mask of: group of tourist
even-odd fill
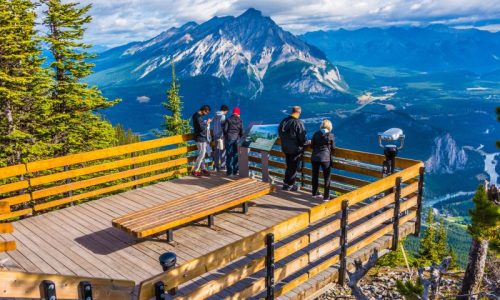
[[[297,175],[304,165],[304,149],[309,144],[312,149],[311,157],[312,173],[312,194],[315,198],[320,196],[325,200],[330,200],[330,176],[332,168],[332,155],[335,148],[335,140],[332,131],[332,123],[328,120],[323,120],[319,130],[315,132],[311,140],[307,140],[305,127],[303,122],[300,118],[302,110],[299,106],[293,106],[290,115],[281,121],[278,128],[282,151],[284,152],[286,160],[286,169],[283,184],[283,190],[292,191],[298,191],[300,187],[297,182]],[[223,104],[213,119],[205,119],[211,110],[209,105],[203,105],[192,117],[195,138],[198,154],[192,173],[195,176],[211,176],[205,165],[205,157],[211,153],[214,163],[214,168],[217,172],[225,171],[228,176],[235,176],[238,172],[238,150],[239,142],[243,136],[243,124],[240,114],[240,109],[236,106],[232,111],[232,115],[227,117],[229,107]],[[320,169],[323,173],[324,185],[324,192],[321,196],[319,191],[319,179]],[[211,143],[213,137],[214,150],[212,153]]]
[[[235,176],[238,172],[238,145],[240,140],[243,136],[243,124],[240,115],[240,108],[236,107],[234,108],[230,117],[226,117],[229,110],[228,105],[222,105],[220,111],[216,112],[214,119],[209,118],[205,120],[205,116],[209,114],[211,110],[210,105],[203,105],[192,117],[193,131],[196,144],[198,150],[198,154],[192,174],[195,176],[210,176],[210,172],[206,169],[205,158],[212,150],[211,146],[212,136],[215,146],[212,155],[214,163],[214,168],[217,172],[222,171],[226,171],[227,176]]]

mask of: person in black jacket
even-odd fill
[[[286,161],[286,169],[283,190],[291,190],[295,191],[300,189],[296,182],[296,178],[299,165],[303,155],[303,149],[307,142],[306,137],[306,131],[303,122],[299,119],[301,114],[301,108],[298,106],[294,106],[289,116],[282,120],[278,128],[282,151],[285,153]]]
[[[211,119],[205,121],[203,117],[210,113],[210,106],[204,104],[198,111],[193,114],[192,119],[193,131],[194,137],[198,151],[198,154],[192,174],[199,177],[202,176],[209,176],[210,174],[208,170],[206,170],[204,162],[209,141],[209,131]]]
[[[311,156],[312,168],[312,196],[319,196],[320,194],[318,190],[319,182],[319,171],[321,167],[323,173],[324,183],[324,191],[323,198],[325,201],[330,200],[330,178],[332,162],[332,154],[335,148],[335,144],[334,135],[331,133],[332,129],[332,123],[328,120],[323,120],[319,131],[315,132],[311,141],[312,152]]]
[[[233,109],[233,115],[227,119],[224,125],[224,135],[226,139],[226,172],[228,176],[237,175],[239,169],[238,160],[238,144],[239,140],[243,137],[243,125],[242,121],[240,117],[240,108],[237,107]]]

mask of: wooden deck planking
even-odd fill
[[[303,192],[292,193],[286,192],[278,191],[251,201],[248,215],[241,213],[241,206],[216,215],[214,229],[208,228],[205,220],[175,229],[175,243],[166,243],[165,234],[137,241],[125,233],[112,227],[111,222],[113,218],[183,196],[202,191],[231,181],[231,179],[219,176],[213,176],[209,178],[197,178],[189,176],[167,182],[162,182],[157,184],[88,202],[83,204],[54,211],[15,222],[15,231],[11,234],[3,235],[4,239],[17,240],[18,250],[1,255],[23,270],[27,271],[134,280],[138,282],[162,271],[158,261],[159,255],[167,251],[172,251],[177,254],[179,263],[195,258],[303,212],[320,201]],[[204,279],[193,282],[193,286],[198,286],[215,275],[207,274]]]

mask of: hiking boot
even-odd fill
[[[299,185],[293,185],[290,189],[290,191],[300,191],[301,189]]]
[[[208,170],[205,169],[201,170],[202,177],[203,176],[208,176],[206,177],[210,176],[210,172]]]
[[[291,186],[287,185],[288,184],[283,184],[282,190],[283,189],[285,191],[290,191],[291,190]]]
[[[202,172],[198,171],[192,171],[191,175],[192,174],[194,176],[198,177],[202,177]]]

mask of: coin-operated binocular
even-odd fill
[[[384,153],[385,159],[383,163],[383,175],[384,177],[394,173],[395,169],[395,163],[398,152],[404,147],[405,136],[402,129],[396,128],[391,128],[382,133],[378,133],[378,138],[380,147],[384,149]]]

